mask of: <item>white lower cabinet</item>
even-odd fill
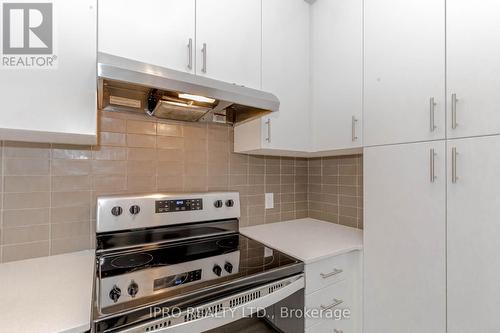
[[[343,322],[336,322],[333,326],[330,322],[325,322],[320,324],[309,328],[306,328],[305,333],[348,333],[353,331]]]
[[[305,331],[308,333],[346,333],[361,332],[361,315],[360,311],[361,281],[361,251],[355,251],[349,253],[329,258],[310,264],[306,264],[305,271],[306,280],[305,303],[305,308],[313,316],[307,316],[305,320]],[[347,310],[349,318],[343,318],[339,317],[343,310]],[[315,316],[311,310],[318,312],[322,312],[322,316]]]
[[[498,259],[500,232],[498,213],[500,201],[500,136],[486,136],[453,140],[367,148],[364,155],[365,206],[364,253],[364,333],[422,333],[479,333],[500,331],[500,281],[500,263]]]
[[[499,258],[500,248],[500,219],[498,214],[500,203],[500,136],[472,138],[452,140],[448,141],[448,160],[451,164],[448,169],[447,206],[448,215],[447,226],[447,263],[448,275],[447,286],[448,308],[448,333],[473,333],[500,332],[500,262]]]
[[[365,148],[364,157],[364,286],[363,304],[364,333],[446,333],[446,200],[445,141],[430,142]]]
[[[349,281],[356,274],[358,261],[354,257],[355,253],[353,253],[329,258],[306,265],[306,294],[310,294],[315,292],[337,282],[348,279]]]
[[[335,315],[337,315],[339,311],[351,308],[353,302],[351,290],[351,280],[344,280],[308,295],[306,295],[305,302],[306,309],[317,309],[324,311],[324,315],[327,316],[328,311],[332,312],[333,318],[306,318],[305,325],[306,329],[319,324],[329,323],[328,327],[332,328],[341,325],[346,326],[346,320],[336,320]]]

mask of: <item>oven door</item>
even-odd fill
[[[301,274],[277,281],[232,295],[189,309],[175,313],[166,312],[160,319],[157,315],[151,321],[120,331],[124,333],[143,333],[147,332],[162,333],[189,333],[204,332],[208,333],[273,332],[300,333],[304,332],[304,317],[295,315],[304,309],[304,276]],[[161,311],[160,308],[153,311]]]

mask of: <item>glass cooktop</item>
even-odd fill
[[[217,279],[232,280],[280,268],[286,266],[301,263],[300,261],[279,251],[270,248],[254,240],[239,234],[233,234],[200,240],[191,241],[179,244],[162,246],[129,253],[106,255],[102,256],[100,262],[100,274],[102,278],[124,274],[137,271],[183,263],[188,263],[197,260],[238,252],[239,263],[231,263],[236,269],[229,275]]]

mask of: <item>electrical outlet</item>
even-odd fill
[[[265,193],[265,209],[270,209],[274,208],[274,193]]]

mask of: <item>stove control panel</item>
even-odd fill
[[[201,193],[158,193],[135,195],[119,195],[101,196],[97,198],[96,233],[103,233],[164,226],[168,226],[209,221],[220,221],[240,218],[240,201],[238,192],[203,192]]]
[[[98,282],[99,293],[99,305],[101,309],[118,304],[125,303],[180,288],[178,293],[182,293],[183,285],[190,285],[226,277],[239,273],[240,251],[237,250],[232,252],[226,253],[216,256],[204,258],[172,265],[153,267],[137,270],[131,269],[130,272],[119,275],[101,278]]]
[[[186,199],[164,200],[159,200],[155,201],[155,212],[158,213],[181,212],[185,211],[202,210],[203,208],[203,201],[200,197],[195,199]]]
[[[202,275],[202,269],[192,271],[183,273],[164,277],[154,280],[153,286],[153,290],[156,291],[162,289],[173,287],[183,284],[200,280]]]

